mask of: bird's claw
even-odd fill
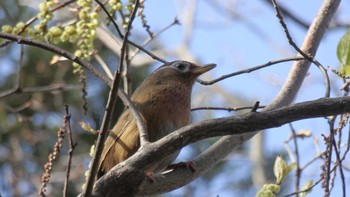
[[[154,176],[154,172],[149,171],[145,173],[146,178],[148,179],[150,183],[154,183],[155,181]]]

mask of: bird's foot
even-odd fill
[[[155,181],[154,176],[154,172],[149,171],[145,173],[146,178],[148,179],[150,183],[154,183]]]
[[[170,169],[174,170],[181,167],[185,167],[189,169],[193,172],[197,171],[196,170],[194,163],[190,161],[191,162],[181,162],[169,165],[167,168],[169,171]]]

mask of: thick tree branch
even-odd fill
[[[151,183],[145,178],[144,171],[149,166],[156,162],[165,155],[169,154],[191,143],[210,137],[228,135],[233,135],[236,143],[230,146],[236,148],[251,138],[251,133],[261,130],[281,126],[290,122],[309,118],[322,117],[350,112],[350,97],[343,97],[329,99],[325,98],[307,102],[300,103],[290,106],[262,112],[251,112],[241,116],[221,118],[208,120],[186,126],[151,144],[146,148],[141,149],[127,160],[117,165],[95,184],[93,196],[122,196],[124,192],[128,192],[132,191],[136,193],[135,187],[143,182],[137,194],[140,195],[147,195],[157,193],[170,191],[180,187],[190,182],[214,166],[217,162],[207,162],[207,157],[214,157],[214,160],[220,160],[220,154],[212,155],[211,152],[214,146],[194,160],[196,167],[196,172],[192,172],[187,169],[177,169],[169,173],[155,176],[155,182]],[[129,183],[133,183],[131,187]]]

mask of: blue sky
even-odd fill
[[[189,49],[202,63],[216,62],[219,66],[210,73],[210,79],[229,73],[262,64],[269,61],[293,56],[296,54],[294,50],[289,44],[273,10],[261,1],[255,0],[247,1],[219,1],[225,3],[227,7],[223,8],[214,8],[212,3],[208,1],[197,1],[197,12],[195,28]],[[218,83],[217,86],[221,86],[231,94],[253,101],[260,101],[264,105],[268,104],[276,95],[283,84],[292,64],[290,62],[272,66],[252,73],[234,77]],[[177,16],[181,22],[182,13],[189,5],[188,1],[183,0],[175,1],[147,0],[145,12],[149,23],[154,32],[169,24]],[[323,65],[338,68],[339,64],[336,55],[336,48],[341,36],[345,33],[346,29],[328,31],[318,50],[316,57]],[[325,89],[321,73],[316,67],[312,66],[295,102],[311,100],[323,97]],[[308,23],[311,23],[323,1],[308,1],[297,0],[293,1],[277,1]],[[278,149],[284,150],[284,142],[290,134],[289,126],[284,126],[276,129],[271,129],[266,132],[266,148],[268,152]],[[322,150],[323,141],[320,134],[328,132],[328,126],[323,118],[299,121],[292,124],[297,131],[304,129],[311,130],[315,137],[319,138],[319,144]],[[166,49],[175,49],[182,40],[183,30],[181,26],[174,26],[155,40],[160,40]],[[301,165],[315,156],[316,152],[311,138],[303,140],[299,140],[300,148],[304,155],[301,159]],[[295,43],[300,46],[307,31],[291,20],[285,20]],[[331,80],[333,97],[341,95],[339,79],[333,74],[329,73]],[[338,16],[342,20],[349,20],[350,16],[346,12],[350,7],[349,2],[342,1]],[[305,170],[306,178],[302,180],[302,183],[312,178],[317,180],[320,162],[316,168]],[[235,5],[234,10],[241,16],[241,20],[231,19],[225,9]],[[230,116],[228,112],[217,112],[215,117]],[[197,91],[204,91],[212,87],[202,87],[197,84]],[[225,103],[212,102],[212,105],[219,106],[225,105]],[[322,194],[318,186],[314,194]]]

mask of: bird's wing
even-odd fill
[[[100,160],[100,167],[98,168],[101,168],[101,164],[103,163],[106,158],[107,155],[118,140],[128,127],[132,120],[131,118],[131,120],[127,118],[129,115],[129,110],[125,110],[119,118],[117,123],[110,132],[105,141],[103,151]],[[121,124],[123,124],[122,128],[120,129],[117,128],[120,127]]]

